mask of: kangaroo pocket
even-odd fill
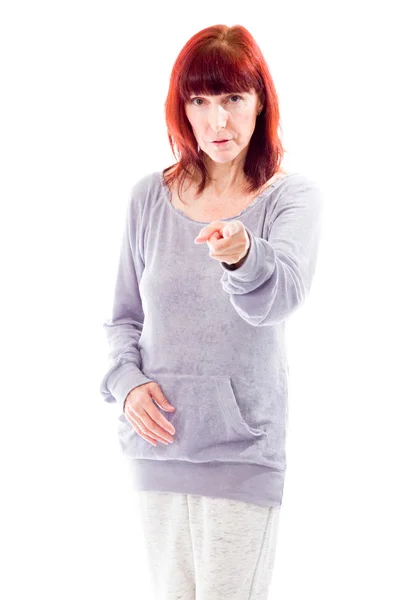
[[[184,460],[194,462],[222,461],[264,463],[261,459],[262,451],[267,439],[267,432],[253,427],[244,421],[228,376],[204,376],[167,373],[153,375],[147,372],[144,374],[158,383],[167,399],[176,409],[174,413],[162,410],[153,398],[154,407],[175,427],[174,442],[165,446],[160,440],[155,447],[138,434],[124,414],[119,415],[118,436],[120,445],[124,454],[134,458],[145,458],[158,460]]]

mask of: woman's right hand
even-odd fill
[[[153,402],[153,398],[161,409],[171,411],[177,410],[168,401],[164,395],[160,387],[155,381],[152,381],[133,388],[128,394],[124,402],[123,411],[126,417],[138,434],[153,445],[156,446],[158,440],[165,444],[169,442],[173,443],[173,435],[175,430],[171,423],[162,415]]]

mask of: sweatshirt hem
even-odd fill
[[[259,465],[242,463],[226,463],[218,461],[203,463],[195,463],[190,461],[138,459],[123,455],[127,462],[129,471],[132,477],[133,491],[153,491],[207,496],[225,498],[254,504],[265,507],[278,507],[282,505],[282,501],[285,472]]]

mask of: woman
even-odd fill
[[[110,347],[111,364],[100,385],[104,400],[120,404],[118,440],[131,468],[135,488],[140,498],[141,515],[156,598],[195,600],[267,598],[272,573],[286,466],[287,376],[284,330],[286,319],[303,304],[309,292],[315,271],[323,203],[318,186],[301,173],[288,173],[281,169],[283,149],[278,135],[279,113],[277,96],[267,65],[257,44],[245,27],[216,25],[201,31],[190,39],[180,53],[173,68],[166,104],[166,118],[171,148],[178,160],[172,167],[146,175],[134,184],[129,202],[116,282],[112,318],[104,323]]]

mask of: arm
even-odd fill
[[[246,228],[250,239],[250,246],[247,254],[237,266],[221,264],[224,272],[220,280],[224,291],[230,295],[230,301],[236,311],[245,321],[254,326],[265,326],[278,324],[285,320],[303,304],[310,290],[316,266],[323,212],[323,199],[320,189],[310,180],[302,179],[300,184],[295,181],[281,192],[271,216],[271,226],[268,240],[256,236]]]
[[[101,381],[100,390],[105,402],[117,402],[123,412],[125,397],[132,389],[140,385],[151,381],[141,371],[141,359],[138,343],[141,335],[144,319],[139,287],[139,283],[144,267],[140,246],[141,229],[139,187],[134,185],[126,213],[126,219],[123,233],[116,279],[114,290],[114,297],[111,318],[103,323],[108,341],[110,366]]]

